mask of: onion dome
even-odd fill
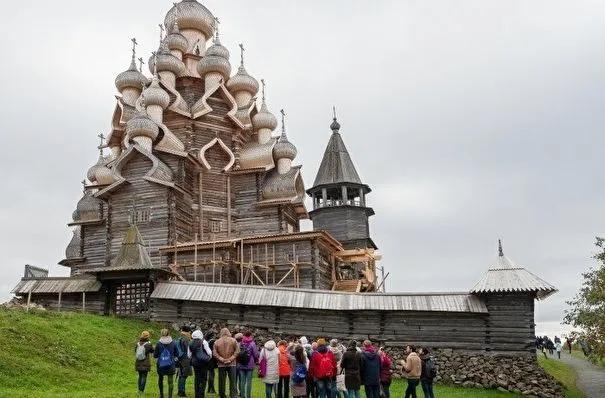
[[[149,106],[158,105],[165,109],[167,108],[170,102],[170,96],[164,89],[160,87],[159,82],[157,75],[153,77],[151,85],[145,89],[142,93],[144,100],[145,106]]]
[[[266,128],[272,131],[277,127],[278,123],[277,118],[270,112],[269,112],[265,101],[263,101],[260,111],[253,116],[252,120],[252,124],[255,131]]]
[[[154,74],[157,67],[157,72],[169,71],[173,73],[178,76],[182,75],[185,70],[185,66],[183,62],[178,58],[171,53],[168,48],[166,43],[166,39],[164,39],[161,44],[155,56],[152,56],[153,60],[152,62],[151,58],[149,63],[150,69],[153,68],[153,72]]]
[[[99,185],[109,185],[115,182],[112,172],[108,166],[107,168],[107,162],[105,162],[105,164],[97,169],[95,174],[96,180]]]
[[[140,90],[142,86],[148,84],[148,80],[136,67],[134,53],[132,59],[129,69],[119,74],[118,75],[115,80],[115,85],[119,92],[121,92],[127,88],[135,88]]]
[[[225,81],[229,78],[231,71],[231,66],[229,62],[229,57],[230,55],[228,49],[221,45],[220,41],[217,36],[214,41],[213,45],[208,48],[203,58],[199,62],[197,66],[197,71],[202,77],[211,72],[216,72],[221,74]]]
[[[66,259],[72,259],[81,257],[81,233],[80,226],[76,226],[73,232],[73,236],[71,240],[66,249]]]
[[[102,150],[100,148],[100,152],[99,157],[97,163],[90,168],[89,169],[87,173],[87,179],[92,183],[98,183],[96,176],[99,169],[104,167],[105,163],[105,160],[103,156]]]
[[[257,80],[248,74],[243,64],[238,68],[238,72],[232,77],[228,81],[226,85],[229,91],[234,93],[242,91],[250,92],[252,96],[256,95],[259,89],[259,84]]]
[[[180,32],[179,27],[177,22],[175,22],[171,33],[166,36],[165,42],[169,50],[177,50],[183,52],[181,53],[186,53],[188,49],[189,44],[187,39]]]
[[[330,130],[331,129],[333,133],[338,133],[340,129],[341,126],[340,125],[335,116],[333,119],[333,121],[330,126]]]
[[[126,133],[129,140],[135,137],[142,136],[149,137],[153,141],[158,137],[159,133],[159,127],[154,121],[150,119],[146,112],[139,112],[136,116],[129,120],[126,125]],[[147,97],[144,98],[147,100]]]
[[[194,29],[203,32],[206,38],[209,38],[213,36],[215,22],[215,18],[212,14],[206,7],[194,0],[183,0],[171,8],[166,15],[164,23],[167,31],[173,31],[174,24],[177,23],[181,29]]]
[[[101,210],[103,205],[103,201],[101,199],[94,197],[90,191],[86,191],[78,203],[75,211],[73,212],[72,217],[74,222],[93,220],[98,220],[101,216]]]
[[[293,160],[297,154],[297,150],[295,146],[288,140],[284,130],[278,140],[273,149],[273,154],[276,159],[288,159]]]

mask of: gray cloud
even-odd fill
[[[329,1],[286,2],[263,0],[253,3],[243,1],[207,2],[207,6],[221,19],[221,38],[237,62],[237,42],[246,44],[246,67],[251,74],[267,80],[268,103],[274,112],[283,107],[287,110],[289,138],[297,145],[307,186],[311,185],[330,133],[331,106],[336,104],[344,139],[363,180],[374,189],[368,199],[377,212],[371,223],[373,236],[384,256],[383,264],[389,272],[388,288],[412,291],[464,291],[470,289],[495,258],[497,238],[503,237],[507,256],[558,287],[561,291],[537,306],[538,329],[555,334],[567,300],[581,287],[581,272],[592,264],[593,237],[603,233],[601,214],[605,214],[605,186],[601,179],[605,91],[605,58],[603,51],[605,4],[592,1],[509,1],[505,2],[409,1]],[[0,65],[0,83],[3,89],[0,128],[4,144],[1,193],[2,249],[0,300],[8,298],[26,263],[49,267],[55,276],[68,271],[56,264],[69,240],[68,221],[80,194],[79,182],[96,159],[97,133],[107,132],[114,104],[114,77],[129,65],[130,37],[137,36],[144,59],[157,45],[158,27],[171,3],[160,1],[107,1],[84,6],[76,1],[15,3],[4,7],[5,19],[0,28],[0,43],[5,59]]]

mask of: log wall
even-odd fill
[[[336,338],[344,340],[369,338],[373,341],[390,346],[403,346],[410,344],[435,348],[454,348],[461,352],[480,354],[489,354],[486,341],[488,334],[488,315],[477,313],[395,311],[320,311],[312,309],[240,306],[227,304],[153,299],[151,307],[151,317],[153,321],[182,323],[187,321],[215,323],[232,327],[237,325],[265,329],[272,333],[283,335]],[[518,351],[523,351],[523,355],[531,355],[531,351],[516,348],[508,353],[518,355]],[[505,350],[499,353],[506,355]]]

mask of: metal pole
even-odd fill
[[[83,292],[82,295],[82,312],[85,312],[86,308],[86,292]]]

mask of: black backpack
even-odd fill
[[[431,356],[426,360],[425,367],[426,374],[429,378],[434,379],[437,375],[437,371],[434,360]]]
[[[241,344],[240,346],[240,350],[236,358],[236,362],[241,365],[246,367],[249,363],[250,359],[250,355],[249,351],[248,344]]]

